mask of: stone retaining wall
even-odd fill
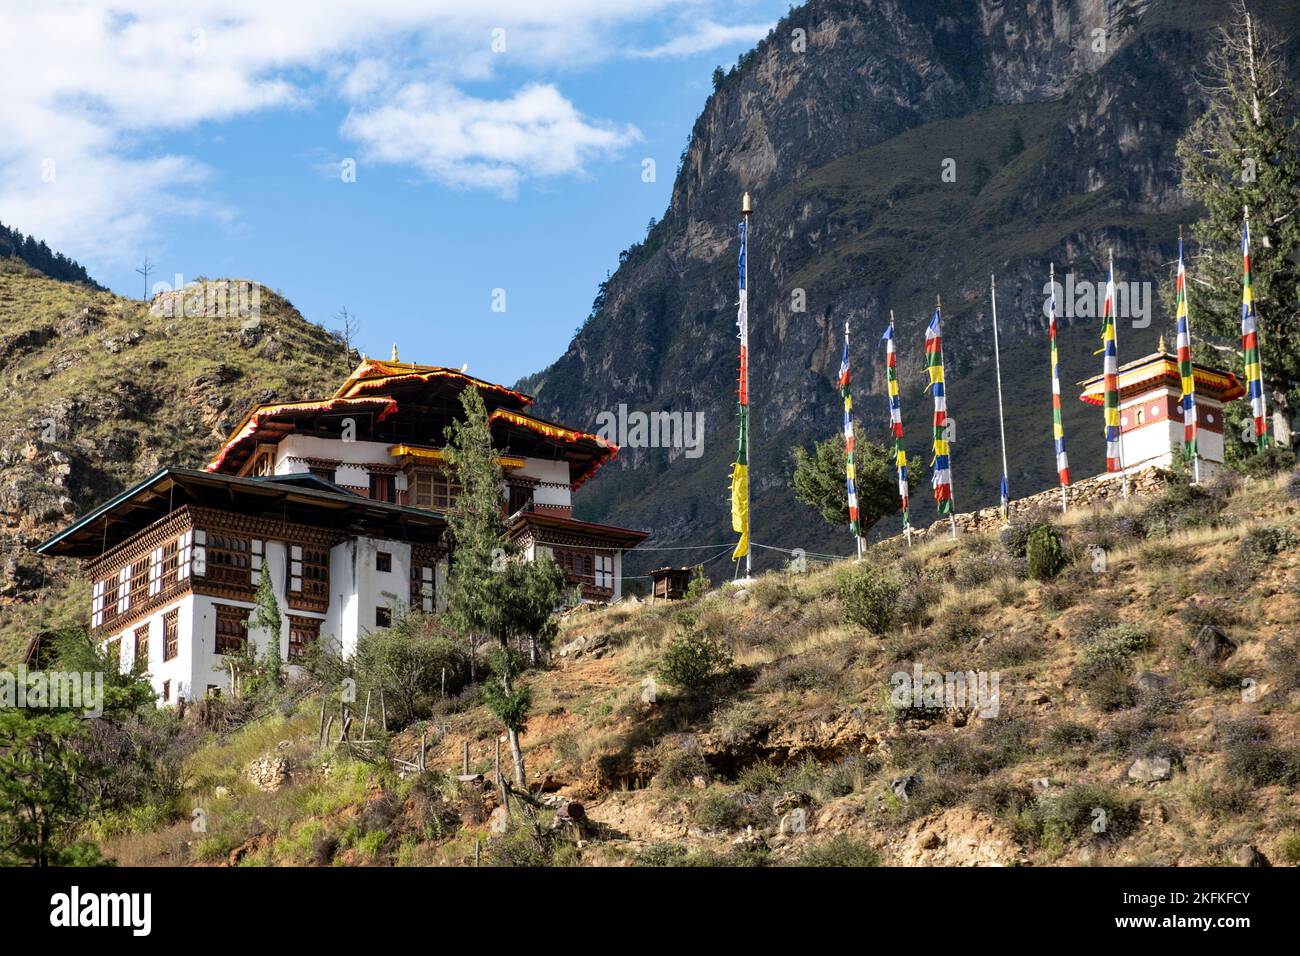
[[[1117,473],[1104,473],[1073,483],[1067,490],[1069,508],[1073,509],[1121,500],[1123,496],[1121,476]],[[1162,493],[1169,483],[1169,473],[1157,467],[1150,467],[1128,473],[1130,496],[1149,497]],[[959,533],[991,531],[999,529],[1002,525],[1000,509],[992,506],[975,512],[956,514],[955,521]],[[1060,509],[1061,493],[1059,486],[1033,495],[1010,501],[1011,516],[1042,507]],[[925,529],[913,529],[912,536],[914,542],[936,534],[945,535],[950,533],[950,523],[946,518],[935,522]],[[904,540],[904,535],[900,534],[884,540],[889,542]]]

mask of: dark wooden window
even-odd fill
[[[252,588],[250,556],[250,538],[225,532],[209,532],[207,536],[206,555],[206,577],[208,581],[246,589]]]
[[[170,680],[165,680],[162,685],[162,701],[166,702],[170,701],[170,687],[171,683]]]
[[[336,469],[331,467],[317,466],[309,466],[309,473],[318,478],[334,484],[336,475]]]
[[[162,561],[162,589],[166,590],[177,583],[179,544],[176,539],[172,539],[163,546]]]
[[[121,582],[117,574],[115,574],[104,582],[102,601],[102,625],[108,625],[118,617]]]
[[[178,655],[179,633],[179,612],[177,608],[164,613],[163,617],[164,661],[173,659]]]
[[[147,555],[131,565],[129,584],[129,606],[135,607],[146,600],[148,596],[149,572],[149,562],[151,558]]]
[[[391,474],[376,474],[372,473],[369,477],[369,497],[374,500],[385,502],[396,502],[395,481],[395,476]]]
[[[235,654],[241,651],[247,636],[246,623],[250,612],[246,609],[230,605],[214,605],[216,615],[215,634],[215,649],[218,654]]]
[[[418,565],[413,559],[410,570],[410,607],[414,610],[426,610],[431,612],[434,607],[434,584],[435,569],[428,565]],[[426,597],[429,601],[429,607],[425,608]],[[427,596],[425,592],[426,584],[428,588]]]
[[[508,510],[511,515],[523,509],[531,507],[533,500],[533,489],[529,487],[524,487],[512,486],[509,490],[509,497]]]
[[[382,551],[376,551],[376,572],[392,572],[392,557],[391,553]]]
[[[384,628],[391,626],[392,621],[390,608],[386,606],[381,606],[375,608],[375,617],[376,627]]]
[[[329,551],[324,548],[304,545],[302,557],[302,597],[315,601],[329,603]]]
[[[289,620],[289,632],[288,661],[294,662],[302,661],[306,657],[310,647],[314,645],[320,636],[321,620],[290,615]]]
[[[148,658],[149,642],[149,626],[146,624],[135,629],[134,634],[134,654],[133,661],[137,664],[142,662],[147,669],[149,662]]]
[[[553,553],[556,561],[569,577],[583,583],[591,583],[593,579],[593,562],[592,555],[588,553],[567,550],[556,548]]]

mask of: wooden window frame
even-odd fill
[[[251,591],[253,587],[252,578],[252,536],[226,530],[207,531],[205,545],[205,564],[204,577],[210,584],[240,590]]]
[[[375,570],[379,573],[391,573],[393,568],[393,556],[391,552],[385,551],[375,551]]]
[[[248,609],[233,605],[214,603],[214,648],[216,654],[224,656],[241,653],[248,639],[247,628]],[[233,625],[235,630],[231,631]]]
[[[135,628],[133,634],[134,641],[133,654],[133,665],[139,665],[143,656],[143,662],[147,670],[148,665],[149,635],[150,627],[147,620],[145,623]]]
[[[165,612],[162,617],[163,625],[163,649],[164,653],[163,660],[168,661],[175,659],[179,652],[179,608],[174,608]]]
[[[299,663],[306,659],[308,649],[319,641],[322,621],[316,618],[311,618],[295,615],[289,615],[289,630],[288,663]]]

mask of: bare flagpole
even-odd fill
[[[995,354],[995,365],[1003,473],[1000,494],[1002,498],[1003,524],[1009,523],[1009,507],[1010,503],[1008,470],[1003,405],[1003,398],[1000,368],[1000,356],[996,302],[996,293],[995,276],[991,274],[990,283],[993,333]]]

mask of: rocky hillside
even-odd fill
[[[38,558],[30,549],[71,519],[166,464],[199,467],[254,402],[329,393],[346,371],[341,346],[323,329],[304,320],[291,304],[269,289],[260,289],[260,321],[216,316],[210,308],[182,308],[176,299],[156,298],[153,307],[81,284],[56,281],[23,269],[0,270],[0,661],[10,662],[35,632],[71,614],[84,617],[87,611],[70,563]]]
[[[507,813],[491,780],[499,726],[474,689],[438,701],[409,725],[380,734],[372,709],[368,744],[319,745],[319,702],[307,694],[233,733],[204,732],[192,713],[186,725],[203,739],[185,760],[182,792],[96,824],[90,835],[122,865],[474,865],[478,844],[484,865],[1252,865],[1300,863],[1295,797],[1300,781],[1300,644],[1293,624],[1300,610],[1300,476],[1169,490],[1146,501],[1021,516],[1008,532],[936,539],[914,547],[878,543],[867,562],[764,575],[744,589],[726,585],[692,601],[580,609],[563,620],[553,665],[525,675],[533,697],[524,743],[530,798],[514,795]],[[1044,520],[1055,523],[1063,566],[1047,581],[1027,576],[1027,535]],[[896,690],[918,672],[950,680],[959,672],[996,694],[936,700]],[[664,666],[682,644],[710,647],[715,670],[682,687]],[[207,829],[196,834],[190,820],[201,807]]]
[[[720,83],[695,124],[664,215],[605,285],[589,319],[559,361],[522,384],[539,395],[539,410],[560,420],[596,424],[598,413],[619,408],[705,412],[705,453],[697,459],[659,449],[629,449],[578,502],[584,516],[654,530],[658,546],[728,540],[726,475],[734,450],[736,224],[742,191],[754,194],[750,281],[754,535],[757,542],[845,553],[848,537],[793,501],[788,487],[791,446],[836,434],[841,410],[835,380],[845,319],[854,322],[853,362],[860,433],[879,440],[887,434],[880,335],[893,308],[898,320],[903,409],[912,461],[929,463],[925,424],[931,410],[921,370],[923,331],[938,292],[945,305],[949,411],[958,424],[953,461],[956,500],[961,511],[995,503],[1000,469],[990,350],[989,273],[997,272],[1013,495],[1040,490],[1054,481],[1043,294],[1049,262],[1080,280],[1103,281],[1106,250],[1113,246],[1118,280],[1168,284],[1178,225],[1192,216],[1179,192],[1174,144],[1200,106],[1195,78],[1229,0],[1062,0],[1050,4],[925,0],[814,0],[796,9]],[[1100,415],[1067,393],[1064,420],[1074,470],[1081,478],[1104,468]],[[1066,385],[1098,372],[1096,318],[1063,319],[1062,360]],[[1122,358],[1149,353],[1170,323],[1154,300],[1149,328],[1120,324]],[[1258,12],[1293,39],[1300,36],[1300,6],[1259,3]],[[918,524],[934,518],[925,482],[913,498]],[[667,560],[661,552],[628,563],[630,572]],[[956,180],[940,178],[948,159]]]

